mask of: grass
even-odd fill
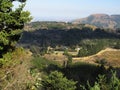
[[[64,55],[58,52],[56,55],[55,53],[49,54],[45,54],[44,57],[49,60],[51,61],[51,60],[58,63],[62,65],[64,61],[68,60],[66,59],[68,58]]]
[[[119,67],[120,67],[120,50],[116,51],[106,51],[104,52],[100,55],[98,55],[98,58],[102,58],[106,60],[108,63],[109,64],[112,66]]]
[[[118,49],[107,48],[107,49],[101,51],[94,55],[83,57],[75,57],[73,58],[73,62],[84,62],[94,64],[96,64],[96,61],[104,60],[108,63],[106,63],[107,66],[120,67],[120,50]]]
[[[39,56],[37,57],[38,56],[34,57],[32,61],[33,65],[33,67],[38,69],[41,70],[42,70],[52,64],[57,65],[59,64],[51,60],[49,60]]]
[[[111,49],[107,50],[109,49],[107,49],[100,53],[95,55],[92,55],[93,58],[91,59],[91,57],[87,58],[88,59],[84,62],[85,61],[79,62],[81,61],[75,62],[70,66],[68,67],[62,67],[62,68],[57,66],[59,62],[56,61],[58,60],[55,60],[51,59],[53,60],[49,59],[54,57],[51,56],[57,57],[58,56],[62,56],[58,54],[53,54],[49,55],[44,58],[43,57],[37,56],[39,57],[34,57],[33,61],[32,59],[33,67],[38,69],[39,70],[45,72],[43,73],[49,75],[49,72],[57,70],[62,72],[68,79],[71,79],[75,81],[78,81],[77,86],[77,90],[79,90],[80,86],[80,84],[85,85],[86,85],[87,81],[89,81],[92,86],[96,80],[97,76],[100,74],[107,74],[109,70],[108,70],[104,67],[102,65],[98,65],[86,62],[89,60],[96,59],[99,59],[100,60],[104,58],[108,62],[112,61],[111,62],[111,64],[115,63],[115,59],[116,60],[118,61],[116,63],[120,64],[120,60],[119,62],[120,57],[119,54],[120,56],[120,52],[119,50]],[[60,58],[61,57],[57,58],[60,59]],[[47,59],[44,59],[46,58],[47,57]]]
[[[0,90],[4,90],[3,89],[6,88],[5,90],[8,90],[9,87],[9,89],[10,90],[13,90],[11,89],[10,88],[16,87],[17,84],[15,83],[19,82],[19,84],[27,83],[22,81],[28,81],[29,79],[28,80],[27,75],[30,76],[27,70],[29,67],[29,63],[31,56],[31,52],[30,54],[29,50],[25,50],[25,49],[18,47],[20,48],[16,48],[13,52],[9,52],[3,55],[3,59],[2,57],[0,60],[2,64],[1,68],[0,69]],[[19,89],[22,90],[24,89]]]

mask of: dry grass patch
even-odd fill
[[[120,67],[120,50],[115,50],[111,51],[106,51],[102,53],[99,55],[98,56],[99,59],[103,59],[102,58],[106,60],[108,63],[108,64],[116,67]]]
[[[63,64],[63,62],[67,60],[67,57],[65,55],[57,53],[58,54],[45,54],[44,57],[45,58],[49,60],[51,60],[61,63],[59,64]]]
[[[89,63],[96,64],[96,60],[98,60],[98,61],[103,59],[106,60],[107,64],[106,65],[117,67],[120,67],[120,50],[118,49],[106,48],[106,49],[101,51],[98,53],[97,54],[85,57],[77,57],[73,58],[73,61],[76,62],[85,62]]]

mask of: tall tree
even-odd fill
[[[0,0],[0,57],[2,57],[2,53],[3,54],[9,51],[9,50],[13,50],[15,47],[16,42],[20,39],[21,34],[23,30],[24,26],[25,23],[30,21],[31,19],[30,12],[26,11],[23,11],[23,9],[25,5],[26,0]],[[21,2],[20,6],[15,9],[13,9],[13,1],[16,1]]]

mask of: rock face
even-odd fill
[[[73,21],[74,24],[82,24],[80,23],[85,24],[91,24],[101,28],[109,28],[113,29],[116,28],[120,28],[120,15],[110,15],[110,16],[106,14],[94,14],[92,15],[91,15],[85,18],[79,19]]]

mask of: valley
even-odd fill
[[[118,31],[117,30],[119,29],[107,29],[99,28],[93,25],[94,26],[87,24],[76,24],[60,22],[34,22],[30,24],[26,27],[30,27],[29,29],[24,31],[21,40],[20,40],[18,45],[30,50],[33,54],[34,59],[33,60],[33,67],[32,71],[40,70],[43,73],[47,73],[48,76],[51,72],[52,72],[56,71],[61,72],[69,79],[71,79],[78,82],[76,86],[77,88],[74,90],[84,90],[78,85],[83,85],[87,88],[87,79],[91,85],[93,85],[99,75],[106,75],[107,79],[111,72],[111,70],[115,70],[117,72],[117,76],[119,76],[120,71],[119,66],[120,68],[120,35]]]
[[[120,1],[109,0],[109,2],[106,0],[70,0],[35,0],[0,0],[0,90],[120,90],[120,15],[119,11],[120,5],[119,6]]]

